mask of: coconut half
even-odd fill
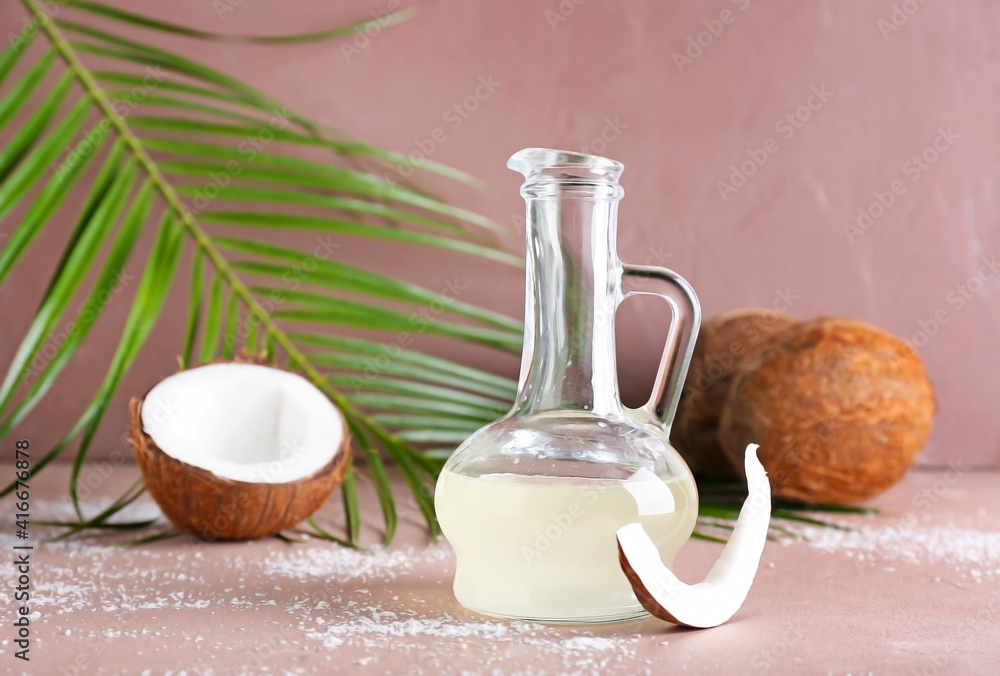
[[[349,434],[342,415],[323,393],[302,376],[277,368],[251,363],[232,362],[211,364],[183,371],[161,381],[142,398],[131,401],[131,431],[135,456],[145,477],[147,487],[166,516],[180,529],[207,539],[250,539],[273,535],[302,521],[321,507],[342,478],[349,455]]]
[[[767,537],[771,510],[771,494],[766,472],[756,456],[757,445],[751,444],[746,448],[745,463],[749,494],[742,507],[734,529],[721,555],[703,582],[692,585],[684,584],[662,562],[655,544],[639,523],[628,524],[617,531],[620,563],[640,604],[653,615],[666,621],[698,628],[714,627],[728,621],[741,607],[752,585]]]

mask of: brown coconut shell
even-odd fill
[[[635,595],[641,606],[653,616],[667,622],[687,626],[686,623],[680,621],[657,601],[636,573],[619,543],[618,548],[620,565],[630,584]]]
[[[722,478],[735,478],[742,475],[743,459],[739,458],[734,462],[723,450],[718,439],[718,426],[733,376],[742,365],[751,359],[758,349],[772,336],[795,323],[788,315],[765,309],[744,309],[721,314],[703,323],[697,341],[672,430],[672,442],[694,472]]]
[[[887,332],[864,322],[844,319],[824,318],[799,324],[770,339],[734,377],[720,423],[719,438],[725,452],[735,461],[749,443],[760,443],[759,457],[768,472],[775,495],[804,502],[850,504],[873,498],[897,482],[913,464],[930,433],[936,406],[934,393],[922,360],[911,346]]]
[[[318,511],[341,482],[350,457],[350,436],[345,422],[343,439],[330,462],[312,475],[284,484],[252,483],[227,479],[174,458],[165,453],[143,429],[141,414],[144,397],[130,400],[130,429],[134,455],[145,479],[146,487],[165,515],[178,529],[206,540],[247,540],[270,536],[296,525]]]

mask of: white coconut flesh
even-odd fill
[[[657,617],[692,627],[705,628],[717,626],[729,620],[740,608],[746,598],[756,574],[767,537],[771,511],[771,494],[766,472],[756,456],[757,444],[751,444],[746,448],[745,465],[749,492],[730,538],[719,558],[703,582],[691,585],[682,582],[663,564],[655,544],[639,523],[628,524],[617,531],[622,566],[638,598]]]
[[[167,378],[153,388],[144,399],[141,412],[143,429],[163,452],[176,459],[224,478],[243,482],[281,484],[308,477],[326,466],[337,454],[345,434],[343,419],[328,398],[304,377],[275,368],[247,363],[221,363],[194,368]]]

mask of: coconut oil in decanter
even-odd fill
[[[453,587],[458,600],[468,608],[491,615],[515,619],[562,622],[620,620],[645,614],[619,564],[616,531],[620,526],[639,521],[657,545],[664,563],[670,567],[677,552],[690,536],[697,517],[697,497],[689,480],[665,480],[642,468],[627,480],[493,474],[470,477],[445,470],[440,476],[435,498],[438,518],[459,559]]]

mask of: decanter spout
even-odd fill
[[[625,166],[617,161],[595,155],[543,148],[526,148],[512,155],[507,164],[509,168],[522,174],[526,178],[525,188],[537,183],[569,186],[585,184],[601,184],[618,187],[618,182]],[[611,196],[620,198],[623,193],[616,192]]]

